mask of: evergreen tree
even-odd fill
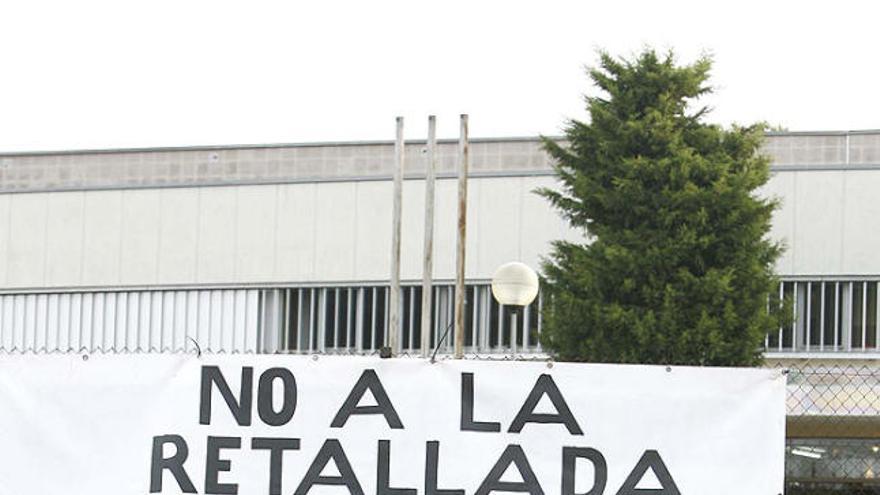
[[[543,343],[562,360],[605,362],[741,366],[759,364],[765,334],[778,328],[783,311],[768,311],[768,298],[777,281],[771,269],[782,248],[767,238],[775,201],[759,198],[755,191],[769,179],[769,160],[757,153],[765,132],[762,124],[727,129],[703,122],[706,108],[691,111],[695,99],[712,91],[707,83],[712,61],[703,57],[691,65],[677,66],[672,53],[659,55],[650,48],[629,61],[600,53],[600,64],[588,74],[605,95],[586,98],[590,122],[569,121],[563,144],[546,138],[543,145],[555,160],[562,188],[539,190],[585,237],[583,243],[557,242],[544,265],[546,294]]]

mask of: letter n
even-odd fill
[[[211,423],[212,398],[212,384],[216,386],[239,426],[251,426],[253,382],[253,367],[242,367],[239,401],[235,397],[218,366],[203,366],[201,377],[200,404],[200,424],[207,425]]]

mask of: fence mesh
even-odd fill
[[[799,365],[789,367],[787,407],[786,495],[863,494],[880,494],[880,367],[845,365]]]

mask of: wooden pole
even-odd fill
[[[432,115],[428,117],[428,132],[425,189],[424,249],[421,312],[421,356],[426,359],[430,353],[430,338],[432,331],[432,300],[433,278],[433,232],[435,197],[436,145],[436,117]]]
[[[403,128],[404,122],[403,117],[396,117],[395,161],[393,175],[393,201],[392,226],[391,275],[389,298],[389,324],[386,339],[391,352],[391,356],[395,356],[399,351],[398,346],[400,330],[399,316],[400,310],[400,273],[401,239],[402,184],[404,165],[404,155],[405,147],[403,137]]]
[[[462,114],[460,118],[458,185],[458,222],[456,268],[454,327],[454,356],[457,360],[464,356],[464,344],[465,338],[464,329],[465,275],[466,234],[467,212],[467,180],[469,164],[468,125],[468,115]]]

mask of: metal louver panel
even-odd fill
[[[203,352],[224,353],[258,353],[261,291],[244,289],[216,290],[140,291],[0,295],[0,352],[15,353],[86,352],[195,352],[200,348]]]

